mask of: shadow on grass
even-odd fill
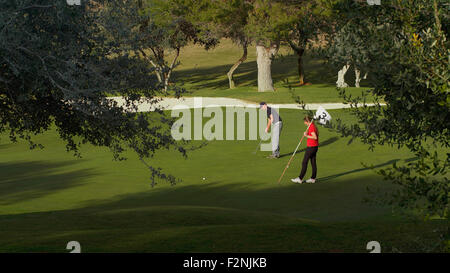
[[[321,178],[317,178],[321,181],[325,181],[330,180],[346,175],[359,172],[382,167],[389,165],[393,165],[392,164],[397,162],[401,160],[399,159],[394,159],[384,163],[372,166],[370,166],[349,171],[333,175]],[[414,158],[405,159],[404,162],[409,162],[414,161],[418,159],[417,157],[412,157]]]
[[[195,88],[202,89],[228,89],[229,85],[226,74],[233,64],[202,68],[197,68],[174,71],[173,81],[192,84]],[[323,61],[306,56],[304,59],[304,64],[306,76],[306,80],[314,84],[322,84],[334,86],[337,79],[337,70],[329,65],[323,63]],[[274,59],[272,66],[272,76],[274,83],[282,82],[289,77],[297,77],[297,55],[288,55]],[[249,61],[241,64],[235,72],[234,79],[238,87],[249,86],[257,86],[257,66],[256,61]],[[348,81],[352,80],[350,75]],[[295,85],[295,82],[290,83]]]
[[[387,161],[387,162],[372,166],[373,167],[367,167],[355,169],[350,171],[344,172],[337,174],[329,176],[324,177],[320,177],[317,179],[321,181],[319,182],[330,180],[346,175],[359,172],[368,170],[382,167],[393,164],[394,163],[399,161],[399,159],[395,159],[393,160]]]
[[[332,137],[320,143],[319,150],[321,146],[322,147],[326,146],[335,142],[340,139],[337,137]],[[291,156],[294,152],[293,150],[292,152],[283,154],[280,155],[280,158],[288,156]],[[298,149],[297,153],[301,153],[307,150],[304,148],[299,150]]]
[[[47,212],[29,213],[14,215],[0,215],[0,226],[4,227],[4,235],[0,239],[0,249],[12,251],[48,251],[65,252],[65,245],[68,241],[77,240],[81,242],[85,252],[97,251],[102,252],[182,252],[201,251],[205,252],[224,251],[294,251],[303,246],[305,251],[329,249],[338,242],[349,247],[350,252],[354,246],[346,244],[356,235],[362,237],[355,241],[356,247],[360,245],[361,238],[366,239],[368,230],[374,230],[367,221],[390,213],[389,209],[370,206],[361,202],[368,185],[380,184],[376,177],[372,175],[349,179],[342,179],[337,183],[321,183],[310,185],[281,184],[263,188],[256,188],[253,182],[243,180],[237,183],[226,184],[215,181],[205,184],[180,185],[174,188],[157,188],[144,192],[119,196],[114,200],[86,203],[84,208]],[[340,228],[326,228],[329,223],[317,223],[317,218],[321,221],[357,221]],[[387,228],[371,237],[384,235]],[[361,223],[367,225],[367,229],[361,230]],[[398,238],[397,232],[392,232],[392,236]],[[336,241],[336,237],[349,239]],[[306,244],[307,238],[315,238]],[[272,183],[268,177],[267,184]]]
[[[49,225],[49,229],[59,229],[67,227],[83,230],[88,230],[94,228],[119,228],[124,229],[142,226],[155,229],[184,226],[227,225],[286,222],[299,220],[312,223],[337,219],[344,220],[365,218],[377,215],[380,211],[362,203],[363,197],[366,193],[366,186],[375,184],[376,176],[360,177],[362,178],[342,180],[338,183],[324,183],[300,185],[283,183],[278,185],[275,178],[266,178],[266,184],[273,186],[262,188],[256,188],[254,182],[244,180],[231,183],[212,181],[208,183],[202,183],[185,185],[180,184],[175,187],[154,188],[146,192],[122,195],[118,196],[112,200],[99,200],[82,203],[83,208],[60,211],[27,213],[21,214],[26,216],[23,221],[15,223],[23,228],[32,227],[34,222],[41,222],[45,225]],[[20,218],[20,214],[15,215],[0,215],[0,227],[3,220]],[[330,202],[336,199],[342,199],[341,203]],[[348,206],[353,206],[354,210],[347,210]],[[51,220],[58,217],[57,223]]]
[[[6,149],[12,146],[10,145],[12,144],[0,144],[0,151],[2,149]]]
[[[84,205],[88,210],[108,212],[102,216],[102,221],[109,222],[108,217],[121,214],[139,218],[153,226],[159,226],[164,224],[164,218],[172,218],[167,224],[171,226],[186,225],[210,225],[249,224],[257,222],[264,222],[273,223],[293,219],[310,222],[321,221],[365,219],[390,211],[383,208],[375,208],[362,202],[367,193],[367,186],[377,185],[383,189],[392,187],[389,182],[381,182],[376,174],[363,175],[357,178],[340,178],[338,183],[324,183],[299,185],[291,183],[286,179],[281,184],[277,184],[278,173],[274,176],[263,179],[268,187],[262,188],[255,187],[255,183],[249,181],[244,178],[240,181],[226,182],[220,182],[213,180],[207,183],[202,182],[188,185],[179,184],[175,187],[156,189],[147,192],[121,196],[117,201],[103,204],[85,203]],[[155,215],[150,220],[140,216],[148,213]],[[217,216],[208,211],[220,211]],[[337,204],[333,201],[342,200]],[[128,225],[134,225],[132,220]],[[347,209],[352,206],[352,210]]]
[[[82,184],[83,179],[92,175],[92,171],[88,169],[61,172],[59,169],[63,169],[68,166],[79,163],[76,161],[68,161],[56,163],[52,163],[41,161],[32,161],[30,162],[22,162],[0,163],[0,205],[6,205],[43,196],[54,192],[62,190]]]

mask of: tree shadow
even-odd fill
[[[2,149],[6,149],[12,146],[10,145],[12,144],[0,144],[0,151]]]
[[[196,68],[174,71],[173,76],[174,81],[192,84],[195,89],[228,89],[229,85],[228,79],[226,75],[232,64],[228,64],[204,68]],[[304,67],[306,75],[306,80],[315,84],[327,85],[334,86],[337,79],[337,70],[331,66],[318,59],[308,56],[304,56]],[[272,64],[272,78],[274,83],[283,82],[289,77],[298,77],[297,56],[292,54],[276,58]],[[238,87],[251,86],[253,87],[257,85],[257,65],[256,61],[248,61],[241,64],[236,71],[234,75],[234,79]],[[283,86],[288,87],[289,83]]]
[[[204,251],[220,251],[230,246],[230,241],[239,241],[243,234],[251,234],[256,230],[260,231],[273,227],[275,232],[267,232],[267,239],[262,240],[260,232],[256,237],[245,237],[244,245],[236,244],[235,250],[248,251],[263,247],[273,251],[270,242],[277,241],[280,245],[292,243],[292,235],[299,234],[311,235],[322,223],[317,222],[368,221],[390,214],[389,208],[374,207],[362,202],[363,197],[367,194],[367,186],[379,184],[377,175],[367,175],[356,178],[342,179],[338,183],[296,184],[285,184],[277,185],[275,176],[266,178],[267,187],[261,188],[255,187],[254,182],[244,179],[228,183],[220,179],[206,183],[183,185],[176,187],[155,188],[144,192],[125,194],[109,200],[84,202],[82,208],[46,212],[26,213],[14,215],[0,215],[0,226],[4,227],[4,236],[0,240],[0,249],[5,248],[15,251],[30,251],[30,246],[40,246],[35,251],[49,250],[58,252],[65,251],[60,247],[75,238],[83,242],[84,252],[103,252],[108,251],[125,252],[188,252],[198,250],[199,246]],[[333,240],[334,233],[326,230],[316,236],[318,240]],[[286,236],[280,236],[277,231],[287,231]],[[389,182],[380,184],[389,187]],[[227,233],[236,229],[237,232]]]
[[[353,170],[337,174],[321,178],[319,178],[321,182],[322,181],[326,181],[332,179],[349,174],[355,173],[371,169],[374,169],[382,167],[393,164],[394,163],[400,161],[400,159],[394,159],[384,163],[372,166],[370,166]],[[403,160],[406,163],[418,160],[418,157],[414,157]]]
[[[23,222],[42,221],[46,217],[55,217],[55,213],[61,214],[61,220],[56,223],[49,223],[55,228],[75,227],[84,230],[100,226],[113,228],[112,223],[116,223],[122,229],[146,225],[150,228],[158,229],[165,225],[169,227],[200,225],[218,225],[249,224],[255,223],[255,219],[270,222],[284,221],[290,218],[310,222],[334,220],[340,217],[344,219],[365,218],[367,214],[359,214],[358,210],[372,210],[371,206],[362,205],[362,198],[366,193],[366,186],[374,183],[377,175],[371,175],[358,178],[345,179],[336,184],[314,184],[298,185],[286,182],[280,185],[276,183],[276,177],[266,179],[266,183],[273,185],[265,188],[254,188],[254,182],[246,180],[230,183],[225,181],[221,183],[215,180],[207,183],[180,185],[174,188],[156,188],[143,192],[120,195],[110,200],[100,200],[82,202],[81,208],[70,209],[62,211],[24,213],[23,215],[36,215],[28,218]],[[331,200],[348,195],[345,202],[361,206],[353,211],[347,211],[347,205],[331,205]],[[318,209],[327,208],[318,213],[311,210],[312,205]],[[0,215],[0,222],[6,219],[9,215]],[[76,215],[82,215],[86,217],[83,221]],[[276,218],[268,219],[269,215]],[[212,215],[214,211],[219,215]],[[335,210],[336,214],[329,213]]]
[[[418,157],[413,157],[411,158],[403,160],[407,163],[418,160],[420,158]]]
[[[387,161],[387,162],[372,166],[364,167],[365,168],[360,168],[345,172],[333,175],[328,176],[321,178],[319,176],[318,180],[322,182],[323,181],[325,181],[337,178],[341,176],[368,170],[382,167],[393,164],[394,163],[400,161],[400,159],[394,159]]]
[[[335,136],[336,137],[332,137],[322,142],[320,142],[319,147],[320,150],[320,147],[323,147],[333,143],[337,141],[339,138]],[[283,154],[280,155],[280,158],[292,155],[294,152],[293,150],[292,152]],[[300,153],[306,151],[306,148],[305,148],[298,150],[297,153]]]
[[[337,73],[339,69],[327,63],[323,60],[313,56],[307,55],[303,55],[304,78],[305,82],[315,85],[329,86],[334,87],[337,80]],[[281,78],[284,87],[295,87],[298,82],[298,58],[296,54],[291,54],[280,58],[278,63],[274,63],[273,69],[276,71],[281,71],[284,73],[284,77]],[[294,81],[290,83],[286,76],[294,77]],[[287,82],[283,81],[287,79]]]
[[[229,86],[226,74],[232,65],[220,65],[218,66],[203,68],[195,68],[182,70],[173,72],[173,81],[180,83],[187,83],[192,84],[195,89],[227,89]],[[245,62],[240,65],[234,76],[235,82],[237,82],[239,86],[254,86],[257,82],[257,76],[256,63],[254,60],[249,62]]]
[[[65,167],[79,163],[79,161],[72,160],[63,162],[53,163],[42,161],[0,163],[0,173],[2,174],[0,178],[0,205],[7,205],[22,201],[41,197],[48,194],[83,184],[83,179],[88,177],[94,175],[92,169],[86,169],[71,171],[64,171]]]

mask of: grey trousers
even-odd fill
[[[272,127],[272,136],[271,140],[272,148],[272,154],[275,156],[279,156],[280,154],[280,148],[279,143],[282,127],[282,123],[281,121],[277,121],[279,122],[273,124]]]

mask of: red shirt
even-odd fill
[[[315,132],[317,139],[312,139],[308,138],[307,141],[307,147],[315,147],[319,145],[318,138],[318,132],[316,127],[314,123],[311,123],[311,125],[309,127],[307,135],[310,136],[312,136],[312,132]]]

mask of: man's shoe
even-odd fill
[[[290,180],[294,183],[298,183],[301,184],[302,182],[302,180],[298,177],[295,178]]]
[[[311,178],[307,180],[306,179],[306,183],[315,183],[316,181],[317,180]]]
[[[275,158],[278,158],[274,155],[272,154],[266,157],[271,159]]]

